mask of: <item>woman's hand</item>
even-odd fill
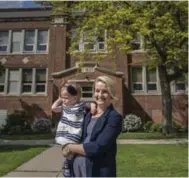
[[[69,150],[68,144],[62,147],[62,153],[64,157],[68,157],[71,153],[70,148]]]
[[[71,154],[74,154],[85,155],[85,150],[84,152],[83,144],[69,144],[65,145],[67,146]]]

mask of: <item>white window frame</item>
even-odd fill
[[[145,69],[141,66],[132,66],[131,69],[131,84],[132,92],[136,92],[134,93],[139,92],[144,92],[144,76],[143,78],[144,74],[143,76],[144,70]],[[133,82],[133,69],[135,68],[141,68],[142,70],[142,82]],[[134,84],[142,84],[142,90],[135,90],[134,88]]]
[[[146,68],[146,84],[147,92],[149,93],[153,93],[158,91],[158,78],[157,73],[158,75],[157,71],[158,69],[157,68],[155,69],[156,75],[156,82],[148,82],[147,79],[148,75],[148,71],[150,71],[150,69]],[[156,90],[149,90],[148,88],[148,84],[156,84]]]
[[[25,54],[23,53],[31,54],[35,54],[33,53],[38,54],[36,53],[44,54],[48,53],[49,49],[49,29],[45,28],[43,29],[28,29],[22,30],[24,29],[7,30],[0,30],[0,32],[7,31],[8,31],[8,38],[7,51],[0,51],[0,54]],[[34,30],[35,32],[34,40],[34,44],[33,51],[26,51],[24,50],[25,38],[25,31],[29,31],[30,30]],[[18,52],[12,52],[12,40],[13,32],[16,31],[21,31],[20,51]],[[47,42],[45,43],[41,43],[41,45],[46,45],[46,49],[45,51],[41,50],[37,50],[38,36],[38,31],[47,31]]]
[[[139,49],[132,49],[132,53],[137,53],[144,52],[145,51],[144,46],[144,40],[143,36],[138,33],[137,32],[137,36],[139,36],[140,40],[138,43],[137,38],[134,42],[133,40],[133,44],[139,44]]]
[[[136,66],[131,66],[130,71],[130,76],[131,86],[130,84],[131,88],[131,92],[135,94],[139,93],[140,95],[141,93],[148,94],[160,94],[160,85],[158,73],[158,69],[156,67],[156,82],[152,82],[152,83],[156,83],[156,90],[148,90],[147,84],[150,83],[147,80],[147,70],[148,72],[147,66],[135,65]],[[134,82],[132,81],[133,75],[132,77],[133,73],[132,71],[133,69],[134,68],[142,68],[142,82]],[[133,85],[134,83],[138,84],[142,84],[142,90],[135,90]]]
[[[42,69],[46,70],[46,82],[44,83],[38,83],[36,82],[36,78],[37,70],[42,68],[38,68],[34,70],[36,71],[33,73],[35,73],[35,77],[34,82],[35,80],[34,86],[35,84],[34,92],[37,94],[43,94],[47,92],[47,75],[48,71],[47,73],[47,67],[46,69],[44,68]],[[45,91],[43,92],[37,92],[36,90],[37,86],[43,86],[44,84],[45,88]]]
[[[0,44],[0,46],[6,46],[7,47],[6,51],[0,51],[0,53],[8,53],[6,52],[10,49],[8,49],[9,43],[9,37],[10,33],[9,35],[9,30],[4,30],[0,31],[1,32],[7,32],[8,34],[7,44]]]
[[[23,52],[26,53],[34,53],[35,49],[36,39],[36,30],[34,29],[27,29],[29,30],[24,30],[24,39]],[[26,31],[34,31],[34,41],[32,45],[32,43],[30,44],[31,43],[26,43],[25,40],[26,35]],[[29,51],[25,50],[25,45],[29,46],[33,46],[33,50],[31,51]]]
[[[4,82],[0,82],[0,86],[3,86],[4,88],[3,92],[0,91],[0,93],[5,93],[5,83],[6,77],[5,79],[6,75],[6,70],[3,71],[4,75],[4,79],[5,77]]]
[[[22,73],[21,71],[22,75],[21,80],[21,93],[24,94],[32,94],[32,91],[33,79],[31,83],[23,82],[23,73],[25,69],[22,69]],[[31,85],[31,92],[27,92],[23,91],[23,86],[25,86],[26,85]],[[28,68],[26,69],[30,69],[32,73],[32,79],[33,77],[33,69],[32,68]]]
[[[88,43],[92,43],[93,42],[84,41],[84,32],[82,33],[79,45],[79,51],[82,52],[84,51],[92,53],[100,52],[101,53],[106,53],[107,51],[107,42],[106,44],[107,36],[107,30],[104,30],[104,41],[100,41],[93,44],[93,48],[91,49],[89,49],[85,50],[85,45],[90,44]],[[100,44],[104,44],[104,49],[101,49],[99,48]]]
[[[47,95],[47,90],[48,74],[48,68],[39,68],[42,69],[46,69],[46,74],[45,91],[43,92],[37,92],[35,91],[36,85],[36,68],[31,68],[32,70],[32,91],[30,92],[22,92],[22,85],[23,87],[22,76],[23,68],[6,68],[5,71],[5,80],[4,93],[1,92],[0,95],[14,95],[12,96],[17,95],[15,96],[22,95]],[[18,84],[19,89],[17,90],[20,90],[16,93],[9,93],[8,89],[9,85],[9,70],[19,70],[19,79]],[[30,69],[29,67],[28,69]]]

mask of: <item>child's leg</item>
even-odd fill
[[[67,158],[65,158],[65,160],[63,164],[63,176],[66,177],[71,177],[70,166],[71,163],[72,165],[73,157],[72,155],[71,157]]]

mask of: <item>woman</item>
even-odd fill
[[[113,80],[106,76],[100,76],[95,80],[94,87],[94,99],[97,104],[97,111],[92,118],[90,112],[86,113],[84,121],[83,136],[83,140],[82,144],[68,144],[65,149],[70,153],[75,154],[76,156],[72,164],[72,175],[75,177],[116,177],[116,151],[117,153],[116,139],[121,132],[122,124],[122,117],[113,107],[112,102],[115,97],[115,84]]]

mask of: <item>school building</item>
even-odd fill
[[[66,52],[69,47],[69,42],[66,34],[68,27],[64,16],[56,16],[52,15],[52,10],[49,6],[48,8],[38,8],[0,9],[0,62],[4,65],[5,69],[0,79],[0,118],[1,122],[9,112],[26,110],[32,117],[52,117],[51,107],[52,103],[59,96],[59,85],[62,78],[78,82],[81,86],[82,90],[82,99],[88,100],[92,99],[93,88],[92,86],[94,81],[97,76],[104,75],[110,76],[116,83],[116,88],[118,100],[114,102],[115,108],[124,116],[130,113],[140,116],[144,120],[152,120],[157,123],[161,123],[162,119],[162,98],[157,70],[149,70],[141,61],[145,60],[146,56],[146,52],[142,47],[142,39],[137,39],[133,46],[133,51],[131,55],[119,54],[116,57],[116,63],[113,64],[111,58],[106,57],[101,62],[97,63],[91,60],[90,55],[95,55],[97,50],[106,53],[106,33],[102,34],[97,43],[90,46],[90,53],[87,60],[80,69],[77,59]],[[173,81],[171,85],[173,104],[173,118],[179,123],[183,125],[187,125],[188,115],[187,87],[185,81]],[[81,39],[76,52],[81,52],[88,44],[85,39]],[[115,66],[116,64],[116,70],[113,70]]]

